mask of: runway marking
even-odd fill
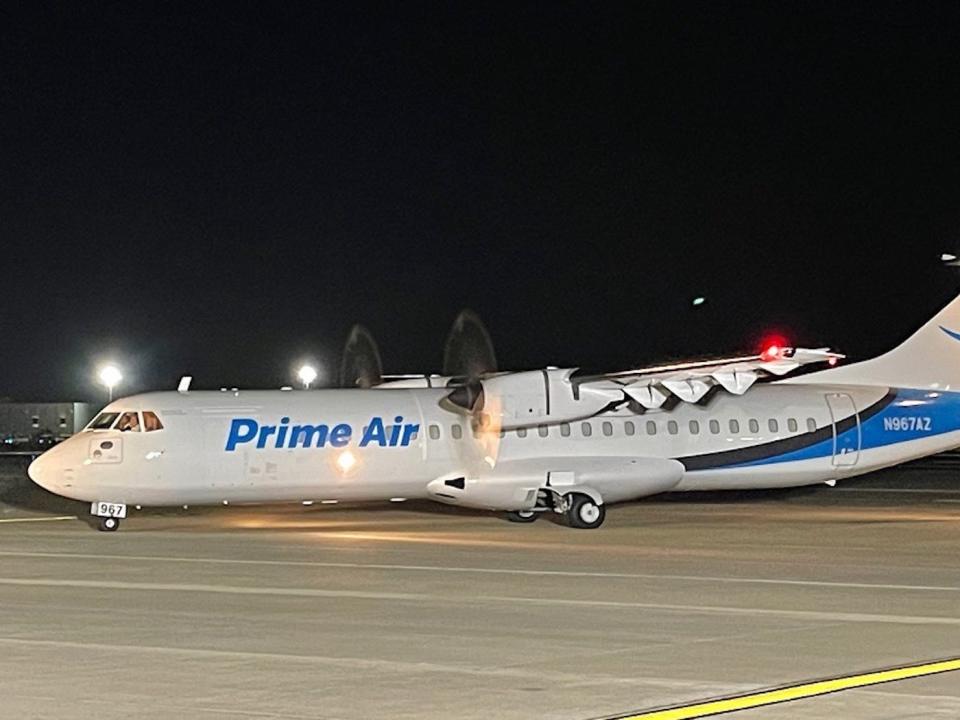
[[[568,606],[589,608],[640,609],[713,615],[762,616],[806,620],[869,623],[960,626],[960,617],[917,616],[797,610],[781,610],[768,608],[673,604],[515,596],[477,595],[464,598],[448,595],[346,590],[330,590],[311,588],[132,582],[97,580],[71,580],[48,578],[0,578],[0,586],[40,587],[159,592],[202,593],[265,596],[325,598],[349,598],[369,600],[385,600],[445,604],[453,602],[468,603],[473,602],[547,606]]]
[[[529,667],[461,665],[411,660],[395,660],[380,658],[365,658],[325,655],[147,645],[128,645],[124,644],[0,637],[0,646],[35,648],[48,648],[56,650],[104,651],[112,656],[119,652],[176,655],[192,658],[216,660],[264,660],[306,663],[375,671],[410,672],[515,678],[528,681],[533,677],[545,682],[562,683],[567,687],[578,686],[587,687],[614,684],[657,685],[668,689],[703,692],[705,687],[723,688],[725,684],[719,681],[678,679],[647,676],[585,676],[580,672],[537,671],[534,675]],[[741,685],[737,689],[747,690],[747,686]]]
[[[18,518],[0,519],[0,523],[12,523],[35,522],[51,522],[69,520],[77,520],[77,516],[58,516],[54,517],[44,517],[22,518]]]
[[[949,672],[960,671],[960,657],[944,660],[838,677],[803,683],[713,700],[694,703],[676,707],[617,716],[611,720],[688,720],[800,700],[848,690]]]
[[[698,582],[848,588],[878,590],[896,590],[959,593],[960,586],[946,586],[876,583],[865,583],[795,579],[755,578],[645,573],[628,573],[554,570],[536,570],[463,566],[443,566],[307,561],[265,560],[198,557],[160,556],[140,556],[116,554],[33,552],[28,551],[0,551],[0,557],[30,557],[54,559],[78,559],[199,564],[252,565],[395,571],[562,577],[685,581]]]

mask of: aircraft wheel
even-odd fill
[[[120,527],[120,521],[118,518],[108,517],[104,517],[99,520],[98,530],[105,532],[114,532]]]
[[[570,498],[570,505],[566,513],[569,526],[578,529],[594,529],[601,526],[605,518],[605,506],[598,504],[589,496],[581,493],[573,493]]]
[[[538,513],[531,510],[524,511],[512,511],[506,513],[506,517],[510,522],[525,523],[530,523],[536,520]]]

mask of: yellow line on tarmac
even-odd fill
[[[0,523],[10,523],[33,522],[50,522],[68,520],[74,520],[78,519],[77,516],[58,516],[54,517],[40,517],[18,518],[0,519]]]
[[[642,712],[636,714],[617,716],[617,720],[689,720],[814,697],[846,690],[960,670],[960,657],[938,661],[816,681],[740,695],[733,697],[696,703],[672,708]]]

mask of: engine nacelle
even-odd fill
[[[622,387],[614,382],[592,382],[588,385],[578,386],[569,379],[576,369],[548,369],[514,373],[491,377],[458,388],[448,396],[448,400],[457,406],[472,412],[483,427],[504,430],[573,421],[593,416],[613,404],[626,399]]]

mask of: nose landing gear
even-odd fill
[[[103,517],[99,519],[98,526],[98,530],[105,532],[114,532],[120,527],[120,519],[113,517]]]
[[[127,505],[120,503],[98,502],[91,503],[91,514],[98,518],[98,530],[105,532],[114,532],[119,528],[121,519],[126,517],[127,513]]]

